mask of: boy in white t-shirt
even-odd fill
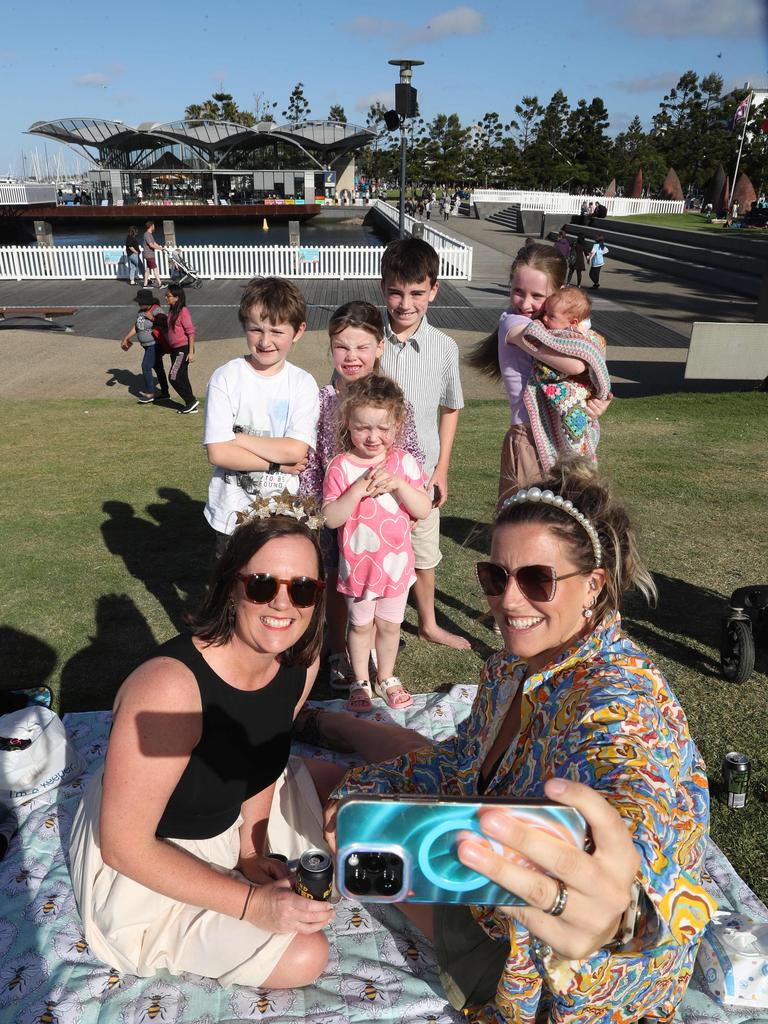
[[[236,525],[236,513],[245,509],[254,498],[288,490],[297,494],[299,485],[298,471],[304,466],[309,448],[314,447],[319,408],[318,387],[310,374],[285,360],[306,329],[306,303],[299,289],[289,281],[278,278],[252,279],[245,288],[238,315],[244,330],[249,353],[220,366],[211,376],[207,390],[203,441],[213,470],[204,516],[217,535],[216,552],[219,556]]]

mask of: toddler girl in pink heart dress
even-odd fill
[[[375,372],[347,387],[337,410],[341,453],[330,461],[323,484],[323,510],[328,528],[338,529],[340,555],[337,587],[346,600],[349,625],[347,643],[354,678],[347,707],[352,711],[372,711],[372,687],[367,675],[374,622],[378,678],[373,681],[374,690],[392,709],[403,709],[414,701],[394,672],[400,632],[410,587],[415,579],[411,531],[412,520],[427,518],[432,503],[425,489],[427,477],[415,457],[397,446],[406,413],[404,394],[394,381]]]

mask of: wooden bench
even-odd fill
[[[73,333],[72,325],[66,325],[56,322],[54,318],[72,316],[78,312],[78,307],[55,306],[49,305],[47,306],[28,307],[16,306],[0,306],[0,329],[16,329],[35,328],[62,331],[66,333]]]

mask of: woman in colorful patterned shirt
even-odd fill
[[[494,524],[490,561],[478,563],[477,576],[504,638],[504,649],[486,661],[473,709],[455,737],[432,746],[420,746],[413,732],[384,725],[376,738],[376,725],[340,715],[323,715],[317,722],[329,741],[343,737],[369,756],[383,758],[387,744],[398,757],[352,770],[334,793],[438,793],[551,799],[578,807],[591,825],[595,848],[589,855],[490,810],[481,815],[485,833],[551,873],[513,864],[481,843],[465,839],[457,845],[459,859],[527,900],[526,908],[402,906],[435,944],[444,987],[455,1006],[469,1008],[472,1021],[525,1024],[546,1020],[563,1024],[624,1024],[642,1019],[671,1022],[689,980],[702,932],[714,908],[700,881],[708,833],[708,792],[703,762],[689,734],[684,713],[662,674],[622,632],[618,606],[621,593],[634,585],[650,598],[656,588],[638,557],[632,523],[590,464],[578,460],[557,464],[541,487],[520,491],[504,503]]]

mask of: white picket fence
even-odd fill
[[[656,213],[683,214],[685,205],[683,201],[625,198],[627,197],[606,197],[598,195],[570,195],[565,193],[513,190],[475,189],[472,194],[472,202],[485,202],[519,204],[522,210],[531,210],[549,213],[580,213],[583,201],[603,204],[607,209],[609,216],[627,216],[637,214]]]
[[[178,251],[186,264],[206,279],[247,279],[264,276],[275,276],[304,279],[379,279],[383,246],[322,245],[318,246],[201,246],[181,246]],[[123,248],[98,246],[0,246],[0,280],[107,280],[127,277],[127,268]],[[438,232],[431,232],[430,237],[424,236],[437,250],[440,260],[440,278],[471,279],[472,249]],[[169,277],[169,253],[162,250],[156,254],[161,277]]]
[[[56,186],[41,185],[17,184],[0,184],[0,205],[25,205],[31,203],[50,203],[55,204],[57,200]]]
[[[405,231],[409,234],[413,234],[414,226],[418,224],[423,233],[422,238],[436,249],[440,257],[440,278],[472,280],[473,248],[465,243],[433,227],[428,223],[406,214],[404,220]],[[372,205],[388,220],[399,227],[399,208],[376,198]]]

